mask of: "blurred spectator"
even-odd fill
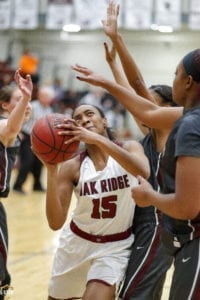
[[[59,101],[57,106],[58,110],[57,110],[58,112],[63,114],[67,117],[71,118],[72,111],[73,111],[79,101],[79,96],[77,92],[71,89],[64,91],[63,96],[63,98]]]
[[[108,121],[108,125],[116,132],[116,137],[119,138],[123,137],[124,132],[125,128],[125,111],[121,105],[117,102],[113,96],[107,93],[106,93],[103,99],[102,100],[102,104],[104,113]]]
[[[19,67],[21,70],[22,75],[30,74],[32,79],[33,84],[33,88],[32,99],[36,99],[37,98],[39,79],[39,74],[38,72],[39,60],[37,56],[29,51],[31,50],[27,48],[24,52],[20,58],[19,63]]]
[[[19,155],[19,165],[18,174],[15,182],[13,187],[14,191],[21,192],[19,193],[25,194],[23,189],[23,185],[25,182],[30,171],[32,173],[34,178],[33,187],[33,191],[45,191],[41,183],[41,179],[42,165],[41,161],[35,156],[31,149],[30,135],[35,122],[40,118],[44,116],[53,112],[51,105],[53,97],[53,93],[51,88],[47,87],[40,87],[38,94],[38,100],[32,101],[32,111],[30,119],[23,125],[22,130],[22,138],[20,150]]]
[[[2,77],[0,81],[0,88],[5,86],[8,85],[13,82],[13,74],[6,73],[2,75]]]
[[[27,48],[22,55],[19,62],[19,67],[24,75],[29,74],[32,76],[32,80],[35,82],[36,81],[38,81],[38,71],[39,59],[29,51],[31,50]]]
[[[102,108],[102,100],[104,96],[105,93],[103,89],[102,88],[94,87],[93,87],[87,94],[80,99],[79,103],[82,104],[88,104],[95,105],[101,108]]]
[[[14,76],[15,70],[11,69],[9,65],[4,61],[0,61],[0,88],[9,84],[14,81]]]
[[[54,93],[53,105],[55,105],[62,99],[63,99],[64,94],[64,90],[63,88],[61,79],[57,78],[55,78],[53,84],[52,89],[53,87]]]

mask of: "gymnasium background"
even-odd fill
[[[11,69],[16,69],[24,49],[28,48],[39,58],[39,71],[41,84],[51,84],[56,78],[60,79],[64,88],[74,90],[82,90],[91,88],[75,79],[75,74],[71,72],[70,65],[78,63],[91,68],[111,79],[111,73],[105,60],[103,42],[109,40],[102,31],[101,20],[106,17],[106,10],[107,0],[0,0],[0,62],[8,62]],[[154,84],[166,84],[171,85],[176,66],[180,59],[186,53],[200,46],[200,0],[117,0],[121,7],[119,24],[120,30],[129,49],[139,66],[148,86]],[[0,68],[0,77],[5,72]],[[69,24],[77,25],[69,28]],[[138,129],[133,127],[134,132]],[[70,30],[77,30],[75,33]]]

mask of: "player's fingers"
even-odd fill
[[[119,16],[120,6],[118,3],[116,11],[116,15]]]
[[[106,60],[108,63],[110,60],[110,55],[108,45],[107,43],[104,43],[104,47]]]
[[[109,1],[107,8],[107,18],[109,15],[110,11],[111,1]]]
[[[108,45],[105,41],[103,44],[106,52],[107,54],[109,47],[108,49]]]
[[[80,67],[75,66],[71,68],[76,71],[85,75],[88,75],[90,72],[88,69],[81,67]]]
[[[72,70],[79,71],[80,69],[81,68],[76,65],[72,65],[71,68]]]
[[[76,121],[73,119],[64,119],[64,123],[67,124],[71,124],[76,125]]]
[[[69,139],[64,142],[65,145],[69,145],[76,141],[79,141],[78,137],[73,137]]]
[[[14,76],[14,80],[18,83],[19,79],[18,81],[19,77],[19,70],[18,68],[15,72]]]
[[[31,76],[28,74],[27,73],[26,78],[28,81],[31,81]]]
[[[76,76],[77,79],[81,81],[87,81],[87,78],[79,76]]]
[[[68,130],[60,130],[62,131],[58,131],[58,135],[63,135],[74,136],[75,132],[76,131]]]
[[[82,66],[81,66],[77,64],[76,63],[74,70],[75,70],[86,75],[89,75],[91,72],[92,71],[87,68]]]
[[[77,128],[76,124],[74,124],[71,122],[66,122],[68,123],[64,123],[58,124],[54,127],[59,129],[63,130],[61,129],[66,130],[72,130],[77,129]]]
[[[110,12],[112,15],[115,11],[115,4],[112,0],[110,6]]]
[[[73,67],[81,70],[87,70],[89,69],[76,63]]]

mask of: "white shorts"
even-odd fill
[[[80,297],[81,298],[85,290],[87,282],[91,280],[99,280],[111,285],[116,284],[116,288],[118,287],[124,278],[125,272],[130,254],[130,249],[134,239],[133,235],[124,240],[100,244],[91,242],[83,239],[73,233],[67,224],[63,230],[59,241],[59,245],[54,258],[52,273],[49,285],[49,295],[54,298],[61,299],[76,297]]]

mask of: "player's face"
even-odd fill
[[[8,112],[11,112],[15,107],[23,96],[20,90],[18,89],[14,89],[14,91],[13,91],[9,102],[7,103],[6,108]]]
[[[73,118],[78,126],[81,126],[91,131],[104,135],[107,127],[107,120],[101,116],[99,111],[94,107],[90,105],[81,105],[74,111]]]
[[[10,99],[9,103],[6,103],[6,108],[9,113],[14,109],[23,96],[21,91],[19,89],[15,89],[12,94]],[[25,113],[25,121],[29,119],[31,112],[31,104],[29,103],[28,102],[27,107]]]

